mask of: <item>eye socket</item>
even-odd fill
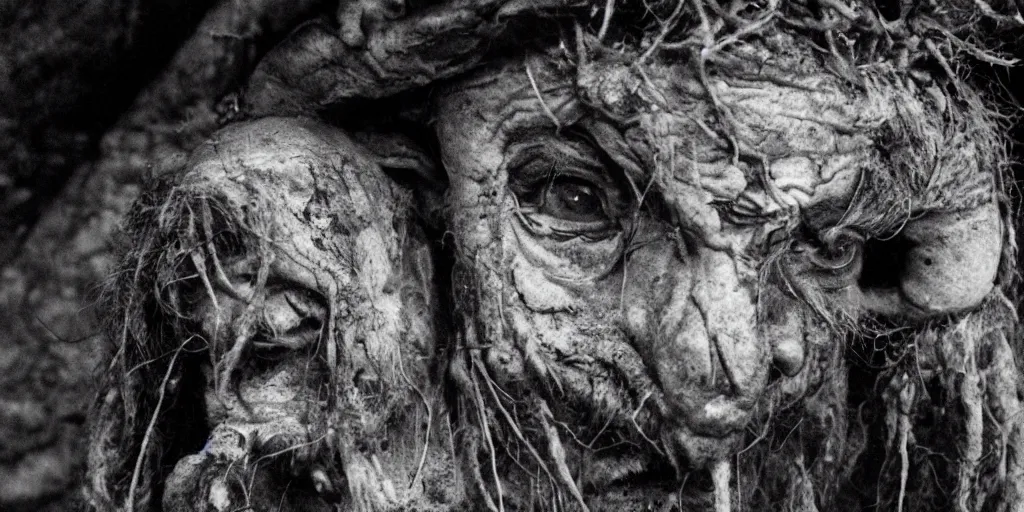
[[[793,240],[790,244],[791,252],[805,265],[804,269],[812,274],[819,288],[827,290],[844,289],[854,284],[861,272],[864,261],[864,239],[859,235],[848,231],[828,236],[824,241],[819,237]]]
[[[273,290],[267,297],[263,314],[263,319],[269,335],[268,339],[254,342],[256,348],[284,348],[290,350],[296,350],[314,344],[318,338],[326,313],[321,301],[315,294],[303,289]]]
[[[598,147],[582,133],[564,133],[557,136],[546,134],[530,134],[529,138],[510,147],[509,170],[509,186],[515,197],[520,221],[536,236],[559,239],[574,239],[581,236],[591,240],[606,239],[620,231],[632,208],[630,190],[622,172],[611,160],[603,156]]]
[[[280,363],[299,357],[305,357],[316,350],[326,314],[320,297],[308,290],[291,286],[284,287],[270,286],[265,301],[262,316],[251,339],[251,351],[246,363],[247,370],[260,374],[272,369]]]
[[[834,271],[840,271],[848,268],[855,263],[861,255],[861,245],[855,241],[846,240],[826,249],[817,250],[809,254],[808,258],[814,265],[823,270]]]
[[[603,192],[598,186],[582,179],[571,177],[559,176],[554,178],[546,185],[541,202],[538,206],[538,212],[566,221],[588,223],[597,223],[612,222],[605,210]]]

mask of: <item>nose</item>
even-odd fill
[[[806,357],[806,349],[803,333],[805,329],[804,320],[804,308],[795,303],[795,299],[785,295],[775,288],[767,288],[760,291],[763,298],[759,318],[759,330],[771,349],[772,364],[785,376],[792,377],[799,373],[803,367]]]
[[[785,353],[785,350],[775,351],[759,330],[755,289],[757,273],[727,253],[710,249],[703,249],[685,258],[662,253],[658,256],[639,254],[629,265],[662,269],[657,279],[638,279],[633,283],[648,282],[645,297],[634,300],[627,310],[627,321],[633,324],[634,344],[664,394],[667,420],[702,434],[721,436],[742,428],[749,417],[749,412],[765,387],[774,352]],[[658,249],[652,247],[650,253],[660,253]]]
[[[745,403],[754,401],[764,386],[768,365],[768,351],[757,329],[757,317],[755,289],[757,276],[753,271],[747,272],[742,268],[743,264],[725,252],[709,250],[698,259],[699,269],[695,274],[695,282],[689,294],[689,303],[700,312],[706,339],[711,348],[711,357],[719,364],[711,366],[712,371],[721,368],[729,385],[722,394]],[[676,340],[675,343],[692,343],[698,340]]]
[[[797,339],[790,337],[786,337],[773,344],[773,363],[785,376],[792,377],[799,373],[803,365],[805,358],[805,352],[803,344]]]

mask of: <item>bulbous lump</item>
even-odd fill
[[[1003,241],[992,176],[973,156],[970,144],[939,144],[940,151],[963,151],[968,164],[948,166],[955,179],[936,184],[944,196],[963,196],[962,214],[948,215],[930,199],[936,191],[917,187],[931,169],[899,167],[877,148],[886,130],[913,109],[923,112],[926,136],[940,137],[943,120],[923,96],[878,76],[878,94],[861,95],[825,71],[802,72],[788,85],[747,75],[712,74],[709,81],[718,101],[729,110],[727,126],[689,65],[654,61],[640,71],[608,54],[588,61],[586,72],[564,72],[549,54],[507,62],[454,83],[438,96],[435,109],[442,156],[451,180],[449,226],[461,250],[459,265],[471,278],[465,297],[478,313],[475,346],[484,346],[493,380],[514,389],[541,381],[528,392],[566,405],[550,409],[577,436],[598,431],[603,421],[620,436],[665,454],[680,471],[727,457],[738,449],[729,435],[746,424],[757,402],[764,397],[772,364],[806,390],[822,375],[803,363],[811,353],[818,361],[843,349],[842,326],[873,313],[891,314],[901,322],[973,308],[990,292]],[[896,236],[908,244],[899,281],[905,294],[929,303],[925,316],[907,303],[883,312],[872,308],[879,288],[864,285],[866,241]],[[580,178],[590,193],[602,190],[611,227],[603,232],[543,200],[580,190]],[[582,476],[583,485],[613,489],[623,474],[593,470]],[[630,467],[651,468],[656,455],[628,458]],[[909,152],[914,144],[896,134],[883,142]],[[613,203],[619,195],[637,203],[623,216]],[[829,339],[808,348],[808,336]],[[590,410],[590,419],[572,415],[572,410]],[[605,365],[618,369],[614,377],[598,369]],[[936,271],[924,272],[929,253]],[[979,246],[976,254],[953,248]]]
[[[909,222],[899,234],[909,245],[904,258],[898,288],[866,292],[867,307],[873,311],[885,314],[900,314],[916,318],[923,318],[960,312],[976,307],[994,288],[1003,252],[1004,233],[998,204],[994,199],[971,210],[929,214]]]

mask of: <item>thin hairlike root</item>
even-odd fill
[[[545,114],[552,122],[558,131],[562,130],[562,125],[552,110],[543,96],[535,79],[529,64],[525,64],[526,71],[531,87],[541,106]]]
[[[234,342],[229,352],[225,355],[220,386],[217,390],[218,397],[226,396],[229,388],[232,384],[234,374],[241,364],[246,350],[254,340],[254,330],[257,322],[256,313],[262,304],[264,297],[262,293],[266,286],[270,265],[269,255],[262,259],[257,275],[253,295],[246,307],[233,323],[232,330],[234,337]],[[246,402],[240,401],[244,406]]]
[[[487,421],[485,401],[480,390],[480,385],[472,371],[463,377],[468,379],[473,389],[473,398],[475,402],[477,417],[480,423],[480,428],[487,446],[490,457],[491,472],[493,476],[497,494],[497,508],[494,507],[493,499],[489,495],[484,488],[480,489],[484,492],[484,497],[489,502],[491,509],[504,511],[503,493],[500,479],[497,468],[497,454],[491,434],[491,428]],[[476,339],[474,335],[473,338],[474,343]]]
[[[244,301],[250,299],[247,297],[243,297],[236,289],[227,276],[220,261],[215,245],[215,238],[212,226],[212,212],[208,201],[202,201],[201,206],[203,231],[206,238],[206,244],[207,252],[213,263],[215,278],[219,285],[236,300]],[[207,276],[203,275],[204,282],[208,284]]]
[[[899,493],[897,501],[897,512],[902,512],[903,510],[910,467],[908,449],[907,447],[911,431],[910,408],[912,407],[915,393],[915,388],[913,382],[907,382],[905,388],[900,392],[898,417],[899,449],[901,464]]]
[[[984,420],[982,412],[984,401],[976,358],[976,343],[970,336],[960,336],[964,368],[958,391],[964,411],[965,443],[961,455],[959,480],[957,488],[957,500],[959,509],[965,512],[974,509],[969,499],[975,486],[974,482],[978,475],[978,467],[983,454],[983,430]]]
[[[336,409],[340,390],[337,367],[339,363],[338,352],[338,342],[336,338],[335,330],[329,327],[335,325],[338,306],[337,305],[334,298],[335,294],[331,292],[327,312],[327,321],[323,324],[321,332],[318,338],[318,351],[320,348],[319,343],[326,337],[324,349],[328,369],[330,377],[330,392],[328,398],[328,406],[332,409]]]
[[[681,18],[684,11],[683,9],[685,2],[682,0],[678,0],[676,7],[670,16],[666,21],[662,30],[651,44],[649,48],[638,58],[635,64],[638,67],[647,61],[659,48],[664,40],[675,27]]]
[[[715,512],[731,512],[730,482],[732,471],[731,463],[727,460],[720,460],[714,462],[711,467],[711,473],[714,489],[714,508]]]
[[[930,39],[925,39],[924,44],[929,53],[935,58],[954,86],[959,88],[958,76],[951,66],[948,61],[939,50],[934,41]]]
[[[639,404],[636,409],[632,413],[630,419],[633,425],[644,440],[648,442],[651,447],[658,453],[662,455],[666,453],[649,437],[645,433],[636,420],[637,417],[642,410],[647,400],[653,395],[653,391],[648,391],[641,399]]]
[[[818,0],[823,5],[829,7],[848,20],[854,21],[858,19],[858,15],[848,6],[836,0]]]
[[[418,483],[422,473],[423,467],[425,466],[434,418],[431,405],[423,391],[409,378],[405,371],[401,358],[397,358],[400,366],[400,374],[408,386],[412,388],[422,402],[427,412],[427,427],[424,436],[424,444],[415,474],[408,485],[410,490]]]
[[[544,460],[536,449],[523,434],[517,423],[512,417],[501,401],[496,392],[493,382],[487,374],[482,362],[481,363],[474,354],[473,361],[474,366],[484,379],[488,390],[498,410],[504,418],[508,426],[516,437],[526,448],[531,455],[535,459],[550,481],[554,482],[555,479]]]
[[[218,350],[219,337],[221,328],[221,307],[215,291],[208,277],[202,256],[195,251],[190,251],[189,256],[203,285],[208,298],[213,309],[213,318],[214,324],[212,329],[213,339],[208,340],[210,347],[209,356],[212,367],[216,368],[216,357]],[[213,383],[214,389],[219,389],[220,379],[219,372],[214,371],[213,374]]]
[[[609,27],[614,10],[615,0],[606,0],[605,8],[601,26],[597,34],[598,41],[603,41]]]
[[[125,504],[125,510],[130,511],[135,511],[135,494],[141,476],[143,463],[146,458],[149,444],[166,395],[168,382],[169,382],[179,355],[187,344],[193,340],[189,338],[173,354],[160,385],[158,399],[142,440],[139,452],[132,475]]]
[[[1010,16],[999,14],[989,3],[984,0],[974,0],[974,4],[981,10],[984,15],[999,22],[1006,23],[1012,25],[1019,26],[1024,25],[1024,18],[1021,17],[1021,13],[1019,12],[1014,16]],[[1017,3],[1018,7],[1020,4],[1018,1]]]
[[[580,506],[583,511],[589,512],[589,508],[584,500],[582,495],[572,476],[567,464],[565,451],[558,433],[551,423],[553,416],[545,401],[538,398],[535,405],[541,410],[539,415],[548,443],[549,456],[555,465],[557,478],[569,491]]]

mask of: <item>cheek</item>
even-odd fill
[[[532,235],[515,216],[508,216],[501,221],[499,242],[487,246],[461,261],[471,273],[473,285],[460,290],[466,299],[477,303],[481,343],[488,345],[486,360],[490,374],[503,386],[521,385],[530,377],[557,384],[563,393],[560,399],[602,417],[604,411],[636,410],[629,390],[647,390],[652,386],[640,360],[622,330],[622,315],[624,276],[619,264],[622,252],[622,236],[596,242],[558,241]]]
[[[609,420],[627,421],[623,415],[626,411],[636,411],[642,424],[649,410],[642,410],[637,400],[654,389],[643,361],[632,347],[621,326],[620,295],[621,281],[612,287],[610,282],[589,286],[586,293],[541,279],[531,282],[527,292],[513,282],[506,282],[484,296],[482,309],[500,315],[500,320],[481,314],[485,339],[480,341],[489,346],[485,356],[488,372],[503,389],[510,390],[526,387],[545,396],[545,390],[554,392],[560,406],[555,410],[556,416],[579,427],[599,427]]]
[[[677,325],[682,321],[683,308],[655,308],[656,305],[665,304],[671,300],[674,288],[680,288],[688,291],[692,286],[692,270],[676,254],[677,250],[674,244],[663,241],[649,244],[634,253],[624,262],[623,273],[628,276],[624,281],[625,326],[631,334],[639,339],[650,339],[661,329],[670,324]]]
[[[214,380],[208,366],[204,369],[207,385],[206,399],[208,420],[211,425],[226,423],[272,422],[285,429],[289,425],[296,427],[310,423],[325,411],[326,403],[325,398],[327,375],[307,358],[296,354],[289,354],[286,359],[261,372],[246,371],[238,384],[237,393],[218,394],[213,386]]]
[[[514,215],[503,220],[501,236],[503,252],[508,262],[500,268],[511,268],[511,284],[529,309],[536,312],[576,311],[582,308],[611,309],[620,303],[616,299],[621,288],[621,280],[617,280],[624,244],[624,236],[620,233],[601,240],[587,240],[579,238],[564,241],[536,235]]]

